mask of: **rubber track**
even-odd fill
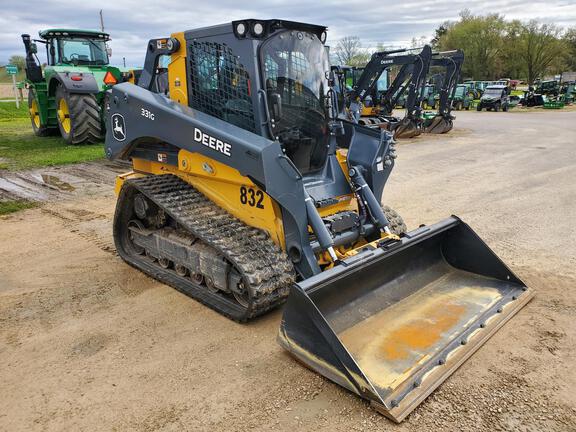
[[[402,218],[395,210],[388,206],[383,206],[382,208],[389,223],[389,227],[392,233],[398,235],[403,234],[407,232],[407,226]]]
[[[72,144],[91,143],[96,143],[102,140],[101,108],[96,101],[96,97],[92,94],[72,94],[69,94],[69,104],[70,116],[72,123]]]
[[[247,311],[232,300],[222,302],[222,295],[210,293],[206,288],[200,297],[192,294],[179,284],[171,283],[171,278],[158,277],[158,271],[170,271],[159,269],[150,275],[183,291],[221,313],[237,321],[244,321],[262,314],[284,302],[295,279],[294,267],[284,252],[279,249],[265,232],[245,224],[237,219],[215,204],[190,185],[178,177],[170,174],[154,175],[127,181],[123,187],[130,186],[135,188],[162,209],[178,224],[206,244],[212,247],[229,260],[243,277],[248,289],[251,293],[251,303]],[[217,296],[219,301],[211,302],[210,297]],[[234,307],[227,307],[225,303],[232,303]],[[242,313],[238,313],[240,308],[244,309]],[[188,279],[190,285],[194,285],[192,281]]]

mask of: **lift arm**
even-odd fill
[[[431,61],[431,66],[436,66],[445,67],[446,69],[439,95],[439,115],[444,117],[450,115],[451,107],[451,102],[453,98],[460,75],[461,68],[464,60],[464,53],[460,50],[435,53],[434,54]]]
[[[399,74],[389,89],[384,98],[384,103],[389,108],[395,93],[400,87],[403,82],[409,77],[408,90],[408,95],[406,107],[409,115],[414,115],[419,108],[420,90],[425,81],[425,78],[429,68],[432,52],[430,46],[426,45],[419,54],[409,54],[407,49],[379,52],[373,54],[371,60],[365,68],[356,86],[351,92],[349,97],[351,112],[361,103],[367,95],[371,94],[380,75],[391,66],[396,65],[402,66]],[[393,55],[393,54],[405,53],[400,55]],[[394,96],[399,97],[399,93]]]

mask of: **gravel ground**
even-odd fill
[[[536,293],[537,297],[501,330],[401,424],[397,426],[371,409],[365,402],[305,368],[289,356],[274,342],[282,311],[275,311],[247,325],[233,323],[172,289],[149,278],[123,263],[116,255],[111,237],[111,221],[114,209],[113,178],[118,169],[108,165],[88,164],[35,172],[35,180],[43,173],[52,176],[43,206],[0,218],[0,400],[0,431],[118,430],[161,431],[190,430],[232,431],[259,430],[370,431],[495,431],[576,431],[576,355],[576,290],[576,234],[573,223],[576,218],[576,151],[575,112],[498,113],[457,112],[456,129],[446,136],[425,136],[399,144],[397,165],[385,192],[385,202],[400,211],[410,228],[455,214],[466,220]]]

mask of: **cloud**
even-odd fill
[[[102,0],[98,2],[76,2],[72,8],[68,1],[54,0],[30,0],[24,8],[21,1],[3,0],[2,13],[0,17],[0,63],[4,63],[13,54],[23,54],[23,47],[20,37],[20,33],[28,33],[36,37],[38,30],[49,28],[99,28],[99,9],[104,11],[105,29],[112,37],[113,62],[120,64],[125,56],[128,65],[138,66],[143,63],[146,44],[149,39],[164,36],[174,32],[212,25],[243,18],[277,18],[321,24],[329,27],[329,45],[345,35],[358,35],[362,40],[365,47],[372,47],[380,43],[389,46],[407,46],[413,37],[432,37],[434,30],[444,21],[457,19],[459,11],[468,8],[474,14],[499,13],[510,19],[530,20],[534,18],[564,26],[576,26],[576,0],[556,0],[527,2],[523,0],[490,0],[470,2],[466,0],[409,0],[402,2],[353,0],[326,2],[303,0],[282,1],[274,0],[259,0],[241,3],[230,0],[214,0],[210,2],[194,2],[179,0],[164,2],[145,0]]]

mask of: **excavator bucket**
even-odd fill
[[[417,121],[408,117],[405,117],[399,122],[394,126],[393,130],[394,138],[411,138],[417,136],[421,134],[421,125],[417,123]]]
[[[443,134],[449,132],[453,127],[453,123],[452,118],[439,115],[434,116],[424,128],[424,132],[428,133],[439,134]]]
[[[310,368],[371,402],[379,412],[398,422],[403,419],[509,319],[527,303],[534,294],[488,247],[469,226],[454,216],[434,225],[422,227],[403,236],[400,241],[369,248],[333,268],[293,286],[285,308],[279,334],[279,343]]]

